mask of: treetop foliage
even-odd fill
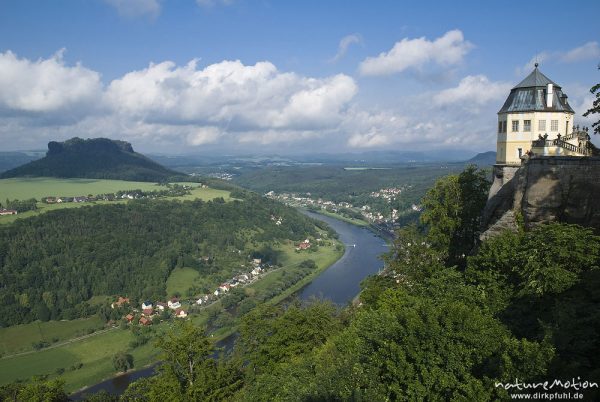
[[[596,96],[592,104],[592,107],[586,111],[586,112],[582,115],[586,117],[592,114],[600,114],[600,83],[599,83],[591,87],[590,92]],[[597,122],[592,123],[593,131],[596,134],[600,134],[600,118]],[[598,68],[600,71],[600,66]]]

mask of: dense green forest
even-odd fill
[[[252,253],[264,253],[265,247],[290,239],[296,241],[316,234],[314,222],[290,208],[255,195],[238,191],[236,196],[245,198],[241,201],[224,202],[221,198],[210,201],[132,201],[127,204],[107,205],[58,210],[0,227],[0,325],[5,326],[28,322],[38,319],[70,319],[91,314],[96,310],[85,301],[96,295],[126,295],[134,299],[149,298],[154,300],[165,297],[165,282],[172,270],[177,267],[192,267],[215,282],[231,277],[232,270],[246,262]],[[276,226],[271,216],[282,217],[282,224]]]
[[[48,151],[45,157],[7,171],[1,174],[0,178],[23,177],[27,176],[32,177],[85,178],[112,179],[134,181],[148,181],[167,182],[187,179],[187,175],[169,169],[134,151],[130,143],[103,138],[89,139],[73,138],[62,143],[53,141],[48,144]]]

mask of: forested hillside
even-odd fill
[[[379,169],[362,168],[352,169],[336,166],[284,167],[271,167],[254,170],[243,171],[241,175],[235,177],[234,182],[239,185],[264,194],[269,191],[284,192],[310,193],[314,198],[319,197],[337,202],[345,202],[356,203],[358,198],[362,201],[371,192],[382,188],[403,185],[411,186],[406,191],[402,200],[404,204],[410,206],[413,202],[418,203],[424,194],[435,182],[441,176],[462,170],[464,166],[460,164],[429,164],[407,165],[391,166]]]
[[[246,200],[225,202],[221,199],[205,202],[198,200],[192,202],[136,201],[118,205],[103,205],[55,211],[0,227],[0,326],[29,322],[36,319],[71,319],[93,313],[93,307],[85,302],[93,296],[123,294],[133,298],[164,299],[166,279],[174,268],[186,266],[196,269],[204,276],[214,276],[215,281],[226,279],[232,269],[247,260],[249,254],[286,239],[299,240],[315,233],[314,222],[288,207],[251,194],[245,194]],[[276,225],[271,216],[281,217],[281,225]]]
[[[186,175],[166,168],[144,156],[135,152],[130,143],[103,138],[89,139],[73,138],[62,143],[53,141],[48,144],[48,151],[45,157],[7,171],[1,174],[0,178],[27,177],[92,178],[103,179],[111,179],[135,181],[172,181],[185,179]]]

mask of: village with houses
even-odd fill
[[[162,190],[149,191],[145,191],[137,189],[133,190],[118,191],[115,193],[111,193],[92,195],[93,194],[77,196],[49,196],[42,198],[41,202],[48,204],[75,203],[80,203],[100,201],[118,201],[122,200],[155,199],[166,197],[175,197],[189,195],[193,187],[189,185],[167,184],[167,188]],[[200,188],[207,188],[208,186],[204,184],[200,184]]]
[[[122,318],[129,324],[133,325],[148,326],[153,324],[153,320],[157,319],[161,320],[171,318],[186,319],[191,306],[207,307],[221,298],[234,288],[238,287],[242,287],[255,281],[263,274],[273,267],[269,264],[263,263],[262,259],[258,258],[254,258],[251,262],[251,271],[239,274],[222,283],[213,291],[207,294],[201,295],[194,299],[183,301],[180,297],[174,296],[165,301],[158,301],[144,300],[138,307],[127,297],[119,296],[118,299],[111,304],[111,309],[123,308],[128,309],[128,313]],[[304,249],[310,248],[310,242],[308,239],[299,244],[297,248],[303,245],[308,245]]]
[[[347,214],[349,210],[353,218],[360,218],[369,223],[379,225],[388,225],[393,226],[395,222],[400,216],[400,211],[392,207],[390,212],[386,214],[375,210],[374,206],[365,203],[361,206],[356,206],[348,202],[336,202],[319,198],[313,198],[310,193],[303,194],[293,193],[277,193],[270,191],[264,196],[282,202],[289,206],[313,209],[315,208],[334,213]],[[400,196],[404,189],[401,187],[393,187],[391,188],[384,188],[370,193],[369,197],[375,200],[383,200],[386,204],[390,204]],[[418,205],[412,203],[411,210],[416,212],[420,212],[422,208]]]

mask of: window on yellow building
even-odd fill
[[[512,120],[512,132],[518,132],[519,130],[519,120]]]
[[[531,120],[524,120],[524,125],[523,130],[526,132],[530,132],[531,130]]]
[[[538,125],[538,130],[541,131],[545,131],[546,129],[546,120],[539,120]]]
[[[554,132],[558,131],[558,120],[551,120],[551,131]]]

